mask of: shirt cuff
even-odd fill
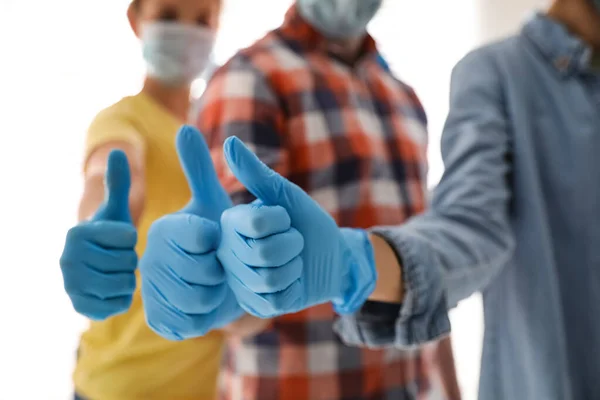
[[[395,251],[402,265],[402,271],[405,294],[402,306],[383,308],[379,306],[375,307],[372,302],[367,302],[356,314],[340,316],[335,326],[335,330],[343,341],[348,345],[375,348],[389,347],[410,348],[421,346],[430,342],[439,340],[450,333],[450,326],[441,270],[435,262],[433,252],[420,242],[411,238],[410,233],[397,228],[378,228],[371,231],[386,240]]]

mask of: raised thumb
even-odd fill
[[[121,150],[113,150],[109,155],[107,163],[107,167],[105,175],[105,200],[93,218],[93,220],[106,220],[126,222],[131,222],[131,217],[129,207],[129,197],[131,182],[130,170],[126,154]]]
[[[266,165],[236,137],[230,137],[225,141],[223,149],[229,168],[241,184],[245,186],[248,191],[267,205],[275,206],[276,205],[282,206],[292,218],[301,211],[304,201],[307,200],[311,201],[310,197],[296,185],[284,178]]]
[[[222,212],[231,206],[231,201],[229,196],[220,183],[214,167],[210,151],[201,133],[193,127],[184,125],[177,134],[176,143],[177,150],[181,166],[185,175],[192,194],[192,198],[190,202],[182,211],[195,214],[214,221],[219,221]]]

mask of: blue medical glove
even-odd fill
[[[225,142],[224,151],[230,168],[237,179],[259,200],[251,205],[238,206],[224,212],[221,219],[222,238],[217,255],[228,274],[228,281],[240,304],[248,313],[264,318],[295,312],[323,303],[332,301],[338,313],[353,313],[359,309],[374,289],[377,278],[371,244],[365,231],[339,228],[329,214],[324,210],[301,189],[267,167],[236,138],[230,138]]]
[[[93,320],[103,320],[111,316],[124,312],[129,309],[136,286],[135,270],[137,265],[137,256],[134,249],[137,241],[137,232],[132,223],[129,209],[130,173],[126,155],[121,150],[114,150],[109,155],[105,180],[105,200],[91,220],[79,224],[69,230],[60,263],[66,292],[69,296],[76,311]]]
[[[168,340],[181,340],[201,336],[213,329],[219,329],[241,317],[243,312],[226,282],[224,271],[216,256],[220,235],[219,219],[223,211],[232,205],[230,198],[221,185],[216,174],[209,151],[201,133],[192,127],[184,126],[177,135],[177,151],[192,194],[190,203],[179,212],[162,217],[153,224],[149,230],[146,250],[140,262],[141,288],[147,322],[151,329]]]

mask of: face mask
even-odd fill
[[[207,28],[176,23],[159,23],[150,23],[143,26],[141,38],[144,58],[146,62],[148,75],[157,79],[166,84],[175,86],[190,84],[203,72],[209,63],[215,39],[215,35],[213,31]]]
[[[600,0],[594,0],[592,1],[594,5],[598,11],[599,13],[600,11]]]
[[[313,27],[327,37],[335,39],[350,39],[357,38],[365,34],[367,26],[379,9],[383,0],[297,0],[297,6],[300,13]]]

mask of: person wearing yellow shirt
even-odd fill
[[[198,339],[176,342],[167,341],[151,331],[146,324],[137,279],[137,257],[145,251],[147,231],[152,222],[164,215],[180,210],[190,199],[190,192],[176,154],[175,134],[188,117],[191,84],[208,66],[222,6],[222,0],[135,0],[129,5],[128,16],[133,31],[141,41],[147,74],[143,88],[139,94],[125,98],[100,112],[93,121],[87,133],[84,164],[84,190],[79,209],[79,224],[69,231],[61,261],[65,288],[76,310],[92,320],[89,328],[81,337],[74,376],[75,399],[96,400],[211,400],[215,398],[223,340],[223,333],[217,332]],[[127,182],[116,182],[110,172],[115,169],[128,168]],[[239,332],[243,326],[243,318],[231,327]],[[110,280],[97,270],[111,271]],[[118,149],[115,156],[109,154]]]

